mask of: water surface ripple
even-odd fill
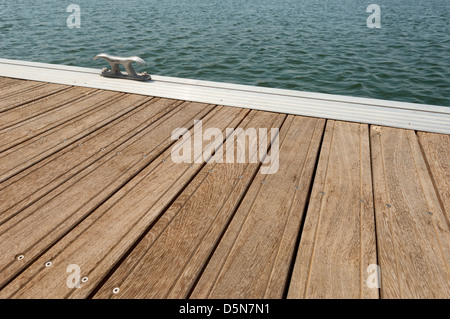
[[[0,57],[61,64],[100,68],[107,65],[91,58],[101,52],[115,55],[138,55],[148,62],[148,66],[137,68],[152,74],[280,88],[450,106],[450,0],[444,0],[372,0],[368,1],[356,0],[182,0],[139,1],[135,0],[71,0],[81,8],[81,28],[69,29],[66,24],[68,2],[58,1],[0,0]],[[381,29],[371,29],[366,26],[367,6],[376,2],[381,8]]]

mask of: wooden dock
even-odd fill
[[[0,77],[0,298],[371,298],[450,298],[450,135],[359,123],[172,99],[76,86]],[[194,120],[202,120],[203,128],[219,128],[225,134],[218,147],[226,147],[226,128],[279,128],[279,168],[277,174],[260,174],[261,163],[174,163],[171,159],[173,129],[181,127],[194,131]],[[76,269],[80,270],[80,288],[69,287]],[[373,287],[375,270],[372,265],[380,265],[380,288]]]

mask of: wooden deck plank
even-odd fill
[[[45,97],[52,94],[66,89],[69,86],[57,84],[46,84],[42,85],[35,82],[30,83],[32,84],[25,83],[12,87],[17,90],[21,87],[20,91],[17,91],[17,94],[10,95],[5,98],[0,98],[0,113],[14,108],[25,103],[41,98]],[[25,91],[22,87],[29,84],[29,86]],[[2,93],[9,90],[9,88],[5,89],[7,90],[2,90]]]
[[[16,124],[20,123],[57,108],[74,101],[80,99],[86,95],[96,91],[95,89],[92,89],[80,87],[69,87],[64,90],[44,98],[36,100],[30,103],[25,104],[5,112],[0,115],[0,132],[4,129]]]
[[[435,188],[437,194],[441,204],[441,207],[445,215],[448,225],[450,225],[450,135],[421,132],[417,133],[425,156]]]
[[[83,99],[67,103],[64,107],[55,109],[51,112],[39,115],[16,125],[10,128],[0,131],[0,152],[3,152],[23,142],[31,140],[35,140],[37,136],[72,120],[97,111],[96,109],[106,105],[112,105],[121,94],[107,91],[102,93],[98,91],[86,96]]]
[[[440,204],[414,131],[374,126],[371,129],[372,154],[374,183],[374,191],[379,262],[381,269],[381,290],[383,298],[450,298],[450,273],[449,269],[450,255],[450,228]]]
[[[3,183],[0,188],[0,193],[3,199],[0,203],[0,225],[8,219],[17,214],[22,210],[68,180],[73,177],[122,144],[141,132],[148,126],[155,122],[167,113],[176,114],[175,108],[184,102],[175,100],[161,99],[153,99],[138,107],[133,111],[113,121],[104,127],[63,149]],[[79,152],[78,143],[83,144],[83,152]]]
[[[5,107],[5,106],[7,102],[10,98],[16,98],[17,96],[22,94],[34,88],[42,87],[46,86],[46,83],[41,82],[29,81],[20,81],[18,82],[14,82],[13,85],[7,86],[1,89],[0,92],[0,100],[3,104],[0,104],[0,111],[2,111],[1,107]]]
[[[293,272],[288,295],[289,298],[378,298],[378,289],[369,288],[366,284],[368,274],[365,269],[371,264],[376,264],[376,252],[370,157],[369,132],[368,125],[335,121],[328,121],[304,227]]]
[[[257,175],[223,238],[190,297],[195,298],[279,298],[283,296],[298,234],[318,152],[325,121],[320,119],[289,116],[282,130],[284,136],[279,153],[281,166],[276,174]]]
[[[92,89],[0,77],[0,298],[282,298],[323,298],[450,298],[450,135],[419,132],[375,126],[343,122],[329,120],[324,133],[325,120],[230,107],[217,106]],[[275,175],[261,175],[258,163],[175,163],[171,161],[172,131],[178,127],[187,127],[192,134],[194,119],[203,119],[203,128],[254,127],[281,127],[280,169]],[[80,289],[69,289],[66,284],[69,264],[77,264],[89,279]],[[381,265],[381,290],[367,287],[368,264]],[[314,182],[312,176],[319,151],[320,157]],[[116,287],[121,289],[117,295],[111,291]],[[51,268],[43,265],[48,261],[52,262]]]
[[[0,75],[0,85],[4,84],[5,83],[14,83],[14,81],[19,81],[21,80],[12,79],[14,78],[2,77]]]
[[[16,85],[22,82],[24,82],[27,80],[16,79],[10,78],[0,77],[0,87],[2,90],[6,88],[11,86]]]
[[[170,148],[160,155],[119,191],[65,237],[5,289],[5,293],[14,291],[15,297],[33,297],[41,295],[66,296],[72,293],[74,297],[86,297],[121,256],[164,209],[184,186],[188,184],[193,176],[198,172],[201,164],[195,164],[192,168],[185,164],[175,164],[170,159]],[[247,112],[231,108],[216,108],[205,117],[203,126],[226,127],[228,123],[237,124]],[[88,275],[90,280],[79,289],[69,289],[65,284],[60,282],[61,273],[66,277],[67,262],[79,264],[84,274]],[[52,260],[54,265],[50,271],[42,271],[41,261],[49,258]],[[171,119],[178,121],[181,114]],[[22,287],[29,279],[31,284]],[[170,137],[170,132],[166,132],[166,137]],[[20,291],[13,290],[21,287]],[[50,291],[47,287],[55,288]],[[99,232],[103,235],[98,236]]]
[[[0,76],[0,84],[4,82],[12,81],[15,80],[15,79],[7,77]]]
[[[247,159],[246,163],[207,163],[186,189],[168,209],[142,240],[132,253],[120,266],[109,280],[101,288],[95,298],[115,297],[112,291],[117,285],[121,290],[119,298],[171,298],[175,297],[182,298],[186,297],[207,260],[221,233],[232,216],[237,204],[251,181],[253,175],[258,171],[259,165]],[[238,126],[243,128],[254,127],[279,127],[286,116],[254,111]],[[225,159],[225,154],[223,144],[218,153]],[[237,133],[233,133],[228,139],[232,140]],[[250,154],[251,159],[258,154]],[[141,281],[138,285],[134,285],[137,280]]]
[[[0,251],[6,251],[0,257],[0,286],[4,284],[32,262],[44,251],[56,243],[77,224],[86,218],[102,203],[119,190],[163,151],[173,143],[170,137],[172,132],[175,128],[193,124],[195,118],[201,119],[212,110],[213,106],[197,103],[190,103],[182,107],[182,111],[170,116],[166,116],[149,126],[132,139],[121,145],[86,169],[79,174],[28,207],[17,215],[0,225]],[[22,254],[26,257],[20,261],[16,259],[16,254]],[[79,152],[84,152],[83,147],[79,147]],[[18,242],[17,238],[24,238]],[[147,159],[143,156],[147,154]],[[38,268],[42,267],[39,263]]]
[[[120,117],[144,103],[150,99],[149,97],[134,95],[124,95],[119,100],[115,99],[89,111],[85,114],[74,118],[59,126],[29,140],[19,145],[4,152],[0,159],[5,162],[0,163],[0,179],[6,179],[29,167],[56,152],[66,147],[70,143],[78,140]]]
[[[256,174],[261,173],[261,166],[254,170],[249,159],[249,164],[241,174],[241,182],[239,182],[220,209],[219,213],[196,249],[192,254],[192,258],[184,266],[183,271],[165,298],[185,298],[190,296],[191,292],[197,283],[204,269],[209,261],[211,255],[222,238],[222,234],[225,232],[237,209],[253,180],[247,180]],[[267,128],[270,133],[270,128],[282,128],[287,118],[287,114],[277,114],[277,117],[270,127],[267,122],[256,127]],[[268,136],[268,144],[266,147],[263,141],[259,146],[260,148],[275,149],[273,146],[280,142],[274,142],[274,135]],[[215,171],[222,166],[230,164],[218,164],[212,169]],[[284,139],[284,131],[278,137],[278,139]],[[271,149],[271,156],[277,153]],[[264,168],[270,166],[270,164],[263,164]]]

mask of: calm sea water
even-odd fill
[[[277,0],[99,0],[43,1],[21,0],[0,0],[0,58],[6,58],[100,68],[106,66],[103,60],[94,61],[92,57],[101,52],[117,55],[138,55],[148,62],[148,66],[136,68],[152,74],[318,92],[450,106],[450,0]],[[71,2],[81,7],[81,28],[68,29],[66,8]],[[381,7],[381,29],[367,28],[367,6],[374,3]]]

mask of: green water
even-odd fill
[[[368,1],[354,0],[169,0],[152,1],[122,0],[20,1],[0,0],[0,58],[6,58],[98,68],[106,66],[103,60],[94,61],[92,57],[101,52],[117,55],[139,55],[149,64],[145,67],[138,67],[139,72],[145,70],[152,74],[280,88],[450,106],[450,0],[444,0],[372,0]],[[81,7],[81,28],[68,29],[66,8],[71,2]],[[365,9],[373,2],[381,7],[381,29],[368,28],[366,22],[369,15]]]

